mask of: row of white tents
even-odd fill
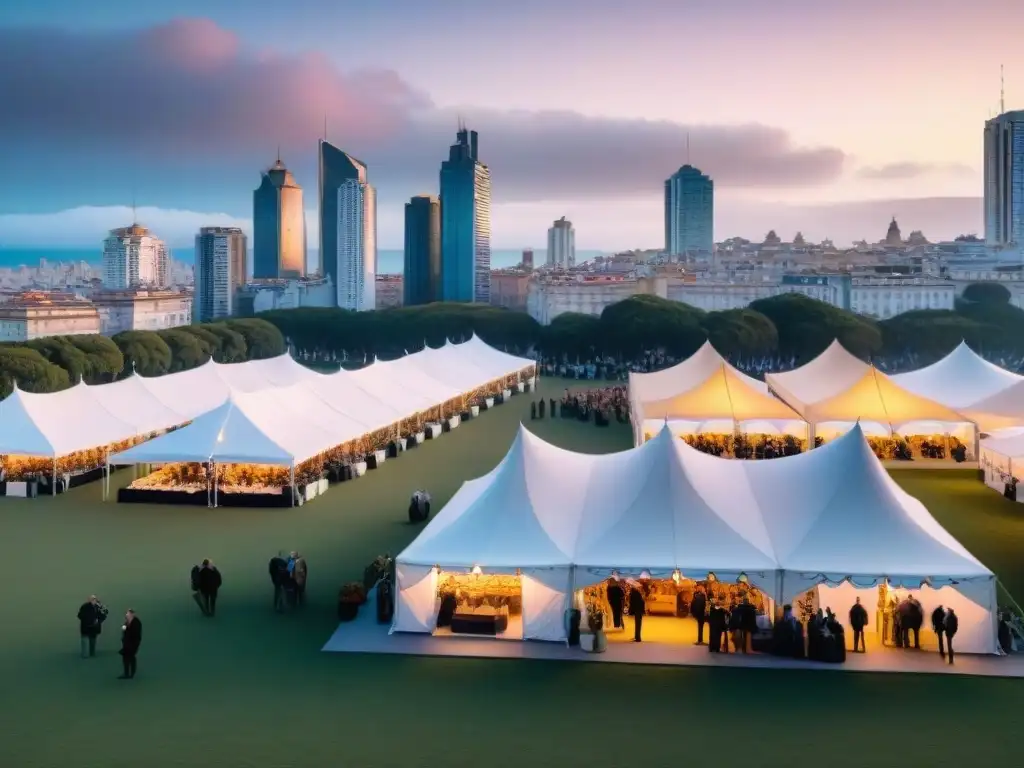
[[[966,426],[974,433],[1024,425],[1024,378],[985,361],[963,343],[936,364],[909,373],[888,375],[848,352],[835,340],[820,356],[794,371],[766,375],[764,382],[751,378],[732,366],[708,343],[687,360],[660,372],[630,374],[629,387],[634,443],[638,445],[668,422],[676,432],[744,431],[813,436],[820,425],[849,425],[859,421],[867,432],[880,434],[949,432],[957,425]]]
[[[297,464],[335,447],[427,413],[501,379],[519,375],[532,376],[533,362],[492,348],[475,336],[465,343],[425,349],[390,362],[377,361],[359,370],[324,374],[305,368],[288,355],[236,364],[219,364],[211,360],[197,368],[158,377],[131,376],[115,383],[91,386],[83,383],[56,393],[34,394],[17,389],[0,404],[0,454],[56,458],[77,452],[99,448],[166,432],[110,458],[111,464],[194,462]]]
[[[874,457],[859,426],[818,450],[768,462],[729,461],[700,453],[674,437],[667,426],[645,444],[622,453],[595,456],[568,452],[544,442],[522,429],[504,460],[486,476],[466,483],[397,560],[397,595],[393,632],[432,632],[438,611],[436,588],[441,572],[521,575],[523,639],[566,640],[566,614],[575,591],[617,574],[634,578],[646,572],[656,579],[680,576],[700,580],[712,573],[721,581],[746,580],[781,605],[820,585],[850,584],[866,591],[862,602],[873,607],[878,583],[936,592],[934,600],[957,608],[961,619],[958,646],[966,652],[996,653],[996,584],[993,574],[938,524],[921,503],[901,490]]]

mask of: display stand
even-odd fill
[[[525,390],[525,383],[521,381],[517,383],[516,387],[516,391],[519,393],[523,393]]]
[[[387,452],[383,450],[378,450],[368,455],[366,463],[369,469],[377,469],[384,463],[387,457]]]

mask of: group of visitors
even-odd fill
[[[886,617],[891,625],[891,638],[894,645],[899,648],[920,650],[920,632],[925,620],[924,611],[920,603],[912,594],[900,599],[893,595],[887,607]],[[945,608],[940,605],[934,609],[930,617],[932,628],[938,639],[938,649],[941,657],[950,664],[954,664],[953,640],[958,630],[958,618],[952,608]]]
[[[623,386],[614,386],[573,392],[566,389],[561,400],[560,409],[562,418],[575,418],[581,421],[592,421],[598,426],[608,426],[613,418],[619,423],[629,423],[629,407],[628,388]]]
[[[215,613],[218,592],[222,584],[222,577],[219,570],[210,559],[204,559],[200,565],[193,566],[190,576],[192,595],[193,599],[199,607],[203,615],[213,617]]]
[[[109,613],[108,609],[95,595],[91,595],[87,601],[81,605],[77,615],[80,631],[82,659],[95,657],[97,642]],[[121,629],[121,646],[119,653],[122,658],[123,673],[118,679],[133,679],[137,669],[137,656],[142,640],[142,623],[132,608],[126,611]]]
[[[279,613],[304,605],[308,571],[305,558],[296,551],[292,551],[286,556],[283,551],[279,551],[278,555],[271,559],[268,568],[273,587],[273,609]]]

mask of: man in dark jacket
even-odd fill
[[[606,593],[608,602],[611,609],[613,621],[613,627],[617,629],[623,628],[623,611],[625,599],[625,594],[623,588],[615,578],[609,580]]]
[[[913,596],[908,596],[908,610],[910,623],[909,630],[913,635],[913,648],[919,650],[920,646],[919,640],[920,632],[924,622],[924,615],[923,608],[918,600]],[[909,641],[909,634],[907,638]]]
[[[945,622],[945,609],[940,605],[935,609],[931,615],[931,619],[932,627],[938,639],[938,644],[940,656],[945,660],[946,655],[944,642]]]
[[[134,679],[137,667],[137,655],[141,645],[142,637],[142,626],[141,621],[136,615],[133,609],[129,609],[126,614],[124,624],[122,628],[122,646],[119,653],[122,657],[123,673],[119,679]]]
[[[866,652],[864,633],[864,629],[868,622],[868,615],[866,610],[861,603],[860,597],[856,597],[855,605],[851,607],[849,615],[850,626],[853,631],[853,652]]]
[[[101,632],[103,622],[109,613],[107,609],[93,594],[80,608],[77,615],[80,624],[81,646],[81,658],[94,657],[95,655],[97,638]]]
[[[287,562],[282,555],[280,551],[278,555],[270,560],[268,570],[274,589],[273,606],[275,611],[279,612],[283,612],[285,608],[285,583],[288,577],[287,570]]]
[[[701,588],[697,587],[691,601],[689,608],[691,614],[697,623],[697,645],[704,645],[704,627],[707,617],[707,609],[706,596]]]
[[[214,564],[208,559],[204,559],[198,575],[200,604],[204,614],[211,617],[215,615],[216,604],[218,592],[222,584],[221,574]]]
[[[634,642],[641,642],[642,624],[646,609],[645,599],[643,593],[643,587],[639,585],[635,585],[630,589],[629,602],[629,609],[634,621]]]
[[[946,638],[949,664],[954,665],[954,660],[953,639],[958,630],[958,619],[952,608],[947,609],[944,621],[944,631]]]

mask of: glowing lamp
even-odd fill
[[[475,575],[479,575],[482,574],[482,568],[478,565],[474,565],[471,572]]]
[[[672,579],[677,585],[681,579],[681,573],[677,568],[672,575]]]

